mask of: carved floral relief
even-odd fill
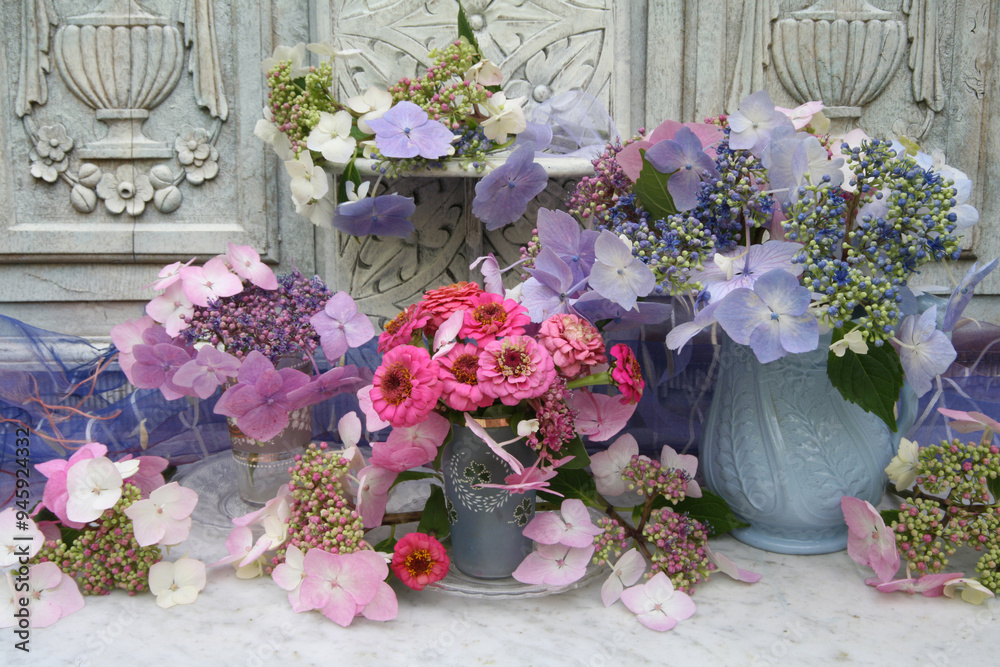
[[[90,213],[102,205],[110,215],[141,216],[149,205],[164,214],[177,210],[183,202],[182,184],[201,185],[218,175],[220,158],[216,143],[229,110],[222,82],[212,0],[181,0],[174,19],[156,14],[136,0],[100,0],[92,11],[59,17],[51,0],[23,0],[20,59],[15,108],[31,145],[28,168],[35,179],[50,185],[62,180],[69,188],[69,203],[78,213]],[[186,68],[193,78],[194,103],[205,109],[210,119],[207,128],[184,124],[170,137],[148,137],[142,125],[171,96]],[[47,104],[53,62],[59,81],[82,103],[93,110],[94,116],[106,129],[104,136],[88,137],[84,124],[70,129],[54,119],[61,118],[60,110]]]

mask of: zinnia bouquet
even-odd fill
[[[607,230],[627,241],[633,256],[653,272],[652,294],[691,297],[694,319],[674,328],[666,345],[677,351],[701,330],[718,323],[737,344],[749,345],[761,363],[820,348],[822,333],[829,333],[828,376],[845,398],[878,415],[895,431],[893,408],[906,378],[919,396],[930,388],[932,378],[946,369],[956,356],[946,333],[955,327],[975,285],[997,264],[971,270],[940,313],[935,305],[920,307],[909,284],[925,263],[959,259],[959,233],[978,221],[978,212],[968,204],[972,182],[961,172],[944,164],[943,156],[920,153],[912,143],[872,138],[857,130],[840,140],[825,135],[822,103],[814,102],[792,110],[776,108],[764,90],[747,97],[735,113],[697,123],[666,121],[650,133],[608,148],[595,162],[596,176],[583,179],[569,201],[571,211],[597,230]],[[569,268],[564,258],[544,258],[550,276]],[[571,302],[579,294],[565,290]]]
[[[119,352],[119,364],[131,383],[140,388],[159,389],[169,401],[188,395],[207,400],[223,385],[227,387],[215,406],[215,412],[233,418],[240,430],[258,441],[268,441],[289,424],[289,413],[347,391],[357,391],[367,373],[353,366],[335,365],[349,348],[360,346],[374,335],[374,327],[346,292],[332,293],[318,276],[310,280],[297,271],[278,278],[251,247],[229,245],[228,252],[207,261],[203,266],[177,262],[163,268],[151,288],[163,291],[146,305],[146,316],[112,327],[111,337]],[[290,366],[310,362],[319,346],[334,367],[324,373],[311,375]]]

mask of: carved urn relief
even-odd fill
[[[135,0],[101,0],[91,12],[60,18],[48,0],[24,0],[20,69],[15,106],[32,146],[30,172],[39,182],[54,183],[61,180],[70,187],[69,203],[79,213],[93,213],[102,201],[108,214],[136,217],[151,207],[164,214],[177,210],[183,202],[182,183],[200,185],[219,174],[219,154],[215,145],[228,112],[215,36],[214,0],[185,0],[178,20],[159,15]],[[144,134],[143,123],[174,91],[186,67],[193,77],[194,101],[210,115],[208,128],[182,124],[172,141],[159,141]],[[51,57],[68,92],[94,112],[96,119],[108,127],[105,136],[81,143],[83,125],[68,130],[64,124],[47,120],[62,117],[65,111],[50,107],[47,78]]]
[[[862,0],[821,0],[778,21],[773,30],[772,56],[776,72],[783,87],[799,103],[821,99],[827,106],[823,112],[833,121],[833,134],[842,134],[856,126],[865,106],[882,93],[905,57],[908,43],[905,21],[895,19],[892,12],[883,11]]]

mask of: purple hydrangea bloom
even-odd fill
[[[736,343],[751,346],[760,363],[768,363],[791,353],[807,352],[818,348],[819,330],[817,319],[807,312],[811,299],[810,291],[800,285],[797,278],[785,270],[775,269],[765,274],[755,281],[753,289],[739,288],[729,293],[718,305],[714,313],[716,320]]]
[[[796,202],[798,195],[798,188],[808,184],[817,185],[828,175],[831,188],[843,184],[844,174],[841,168],[845,159],[838,157],[831,160],[826,149],[815,136],[795,131],[793,127],[782,126],[775,129],[768,144],[763,150],[761,158],[762,164],[767,168],[770,189],[779,194],[782,201]]]
[[[133,345],[132,352],[135,361],[131,369],[131,381],[139,388],[159,388],[167,400],[173,400],[194,393],[190,390],[173,383],[173,378],[178,369],[191,359],[188,349],[167,343]]]
[[[305,373],[291,368],[276,370],[271,362],[256,349],[246,356],[237,375],[237,383],[225,391],[215,406],[215,412],[235,419],[238,428],[255,440],[266,441],[274,437],[289,424],[288,413],[297,406],[288,398],[290,393],[308,384],[310,379]]]
[[[236,376],[241,365],[237,358],[210,345],[204,345],[198,352],[196,358],[184,363],[173,376],[173,381],[177,386],[191,388],[198,397],[206,400],[228,378]]]
[[[531,275],[521,286],[521,303],[526,307],[533,322],[541,322],[553,315],[573,312],[569,303],[573,292],[581,288],[585,281],[574,281],[573,271],[555,252],[548,248],[543,248],[535,259],[534,268],[528,270]]]
[[[774,130],[779,127],[794,127],[793,123],[785,114],[775,109],[773,102],[766,91],[760,90],[750,95],[741,102],[737,111],[729,115],[728,122],[731,131],[729,141],[730,149],[745,149],[758,156],[769,141]]]
[[[362,236],[373,235],[406,238],[415,230],[413,223],[408,218],[416,211],[416,206],[412,198],[396,194],[389,194],[376,197],[366,197],[355,201],[342,203],[337,207],[332,223],[335,228],[353,236]]]
[[[452,141],[455,136],[445,125],[438,121],[430,119],[427,113],[413,102],[403,101],[393,106],[379,118],[366,121],[369,126],[375,133],[376,146],[382,155],[389,158],[410,158],[420,156],[429,160],[434,160],[448,155],[452,147]]]
[[[932,378],[945,372],[958,355],[946,334],[936,328],[937,307],[933,306],[919,316],[915,314],[907,317],[901,323],[897,337],[896,345],[906,378],[919,398],[932,388]]]
[[[372,374],[369,369],[359,369],[353,365],[335,367],[323,374],[311,379],[308,383],[287,393],[287,399],[294,408],[298,408],[317,404],[329,398],[345,392],[355,393],[363,387],[371,383]]]
[[[569,266],[572,271],[574,283],[587,278],[595,261],[594,245],[600,233],[593,230],[582,230],[579,223],[566,212],[539,208],[537,216],[537,226],[539,242],[542,248],[550,249]]]
[[[774,269],[782,269],[798,277],[803,271],[803,265],[792,261],[804,247],[799,243],[784,241],[770,240],[762,244],[751,245],[748,249],[739,247],[734,250],[714,255],[712,263],[706,262],[701,270],[692,272],[692,280],[700,282],[709,298],[709,303],[716,303],[736,288],[752,288],[755,281],[761,276]]]
[[[541,165],[534,163],[534,148],[532,143],[525,143],[513,151],[503,165],[495,169],[483,178],[475,187],[476,194],[471,211],[486,224],[487,230],[495,230],[520,218],[527,209],[527,204],[546,187],[548,180],[547,173]]]
[[[664,174],[674,174],[669,178],[667,187],[677,211],[686,211],[696,207],[702,181],[707,171],[708,178],[717,178],[718,174],[713,159],[703,151],[701,140],[688,127],[680,127],[672,139],[666,139],[658,142],[646,151],[645,157],[656,170]]]
[[[320,338],[321,345],[327,358],[333,364],[351,348],[359,347],[374,336],[374,328],[368,316],[360,312],[354,300],[347,292],[339,291],[326,302],[324,309],[311,316],[310,323]]]
[[[652,270],[638,258],[633,255],[628,245],[613,233],[603,229],[595,243],[595,254],[596,262],[592,268],[589,280],[590,286],[602,296],[620,305],[627,310],[634,308],[639,297],[647,296],[654,288],[656,280]]]
[[[627,329],[647,324],[657,324],[665,321],[672,311],[671,304],[654,301],[637,302],[633,309],[625,309],[620,305],[599,295],[597,292],[592,291],[584,294],[572,304],[575,311],[596,326],[597,322],[608,320],[601,330],[608,331]]]

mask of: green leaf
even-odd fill
[[[394,483],[394,485],[404,482],[436,477],[435,473],[425,472],[421,472],[413,470],[409,470],[399,473]]]
[[[359,128],[356,124],[352,124],[352,126],[349,134],[357,141],[362,141],[366,140],[371,139],[374,135],[366,133]]]
[[[353,182],[356,192],[361,182],[361,176],[355,165],[355,161],[353,158],[345,167],[343,172],[338,178],[336,198],[336,203],[339,204],[348,200],[346,186],[347,182]]]
[[[687,497],[674,507],[675,511],[686,513],[706,526],[710,538],[711,537],[723,534],[736,528],[745,527],[749,525],[739,519],[725,500],[707,490],[703,489],[701,498],[695,498]]]
[[[481,57],[482,52],[468,19],[461,2],[458,2],[458,15],[457,19],[458,33],[459,37],[463,37],[479,52]]]
[[[550,482],[550,490],[563,494],[564,498],[560,498],[544,491],[539,491],[539,500],[560,504],[563,499],[575,498],[582,500],[586,505],[599,506],[596,499],[597,493],[596,485],[592,476],[583,470],[577,469],[566,470],[560,469],[559,473]]]
[[[838,357],[831,351],[828,356],[827,372],[831,382],[845,399],[860,406],[867,411],[883,419],[892,432],[898,430],[893,411],[903,385],[903,369],[897,353],[889,344],[879,347],[870,345],[867,353],[860,355],[847,348],[842,357]],[[842,329],[836,329],[833,334],[833,343],[841,340],[846,332]]]
[[[673,172],[666,174],[660,172],[645,158],[645,150],[639,149],[642,157],[642,168],[634,187],[634,191],[643,209],[650,213],[652,220],[664,219],[670,215],[676,214],[677,210],[668,189],[668,181]]]
[[[590,459],[582,439],[577,435],[575,438],[564,445],[560,452],[561,457],[570,456],[575,457],[570,461],[562,465],[560,469],[562,470],[581,469],[587,467],[590,463]]]
[[[398,541],[392,534],[390,536],[380,542],[373,547],[375,551],[391,554],[394,550],[395,545]]]
[[[883,510],[879,512],[886,526],[891,525],[893,521],[899,520],[900,510],[896,509],[891,509],[889,510]]]
[[[440,540],[448,536],[450,532],[450,525],[448,521],[444,494],[441,486],[433,485],[431,489],[431,494],[425,505],[421,519],[418,525],[417,531],[423,533],[434,536]]]
[[[993,498],[993,504],[997,504],[1000,503],[1000,477],[995,478],[987,478],[987,487]]]

